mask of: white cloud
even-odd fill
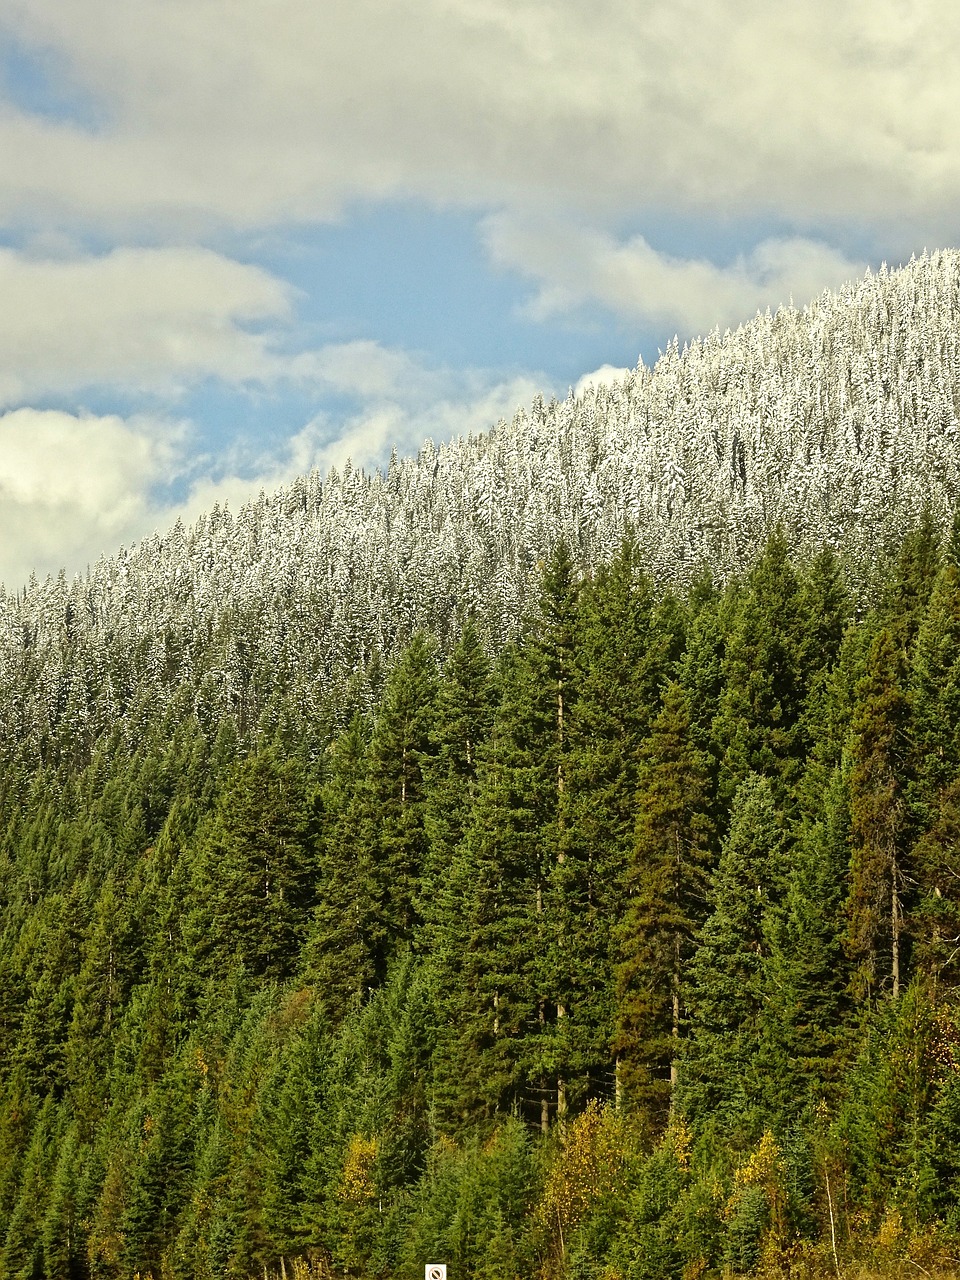
[[[116,416],[78,417],[60,412],[23,408],[0,416],[0,581],[15,589],[35,569],[41,576],[67,565],[75,572],[104,551],[143,534],[150,522],[152,485],[174,465],[180,449],[181,430],[170,423],[143,418],[126,421]]]
[[[625,367],[617,367],[605,364],[599,368],[584,375],[578,380],[574,388],[574,396],[580,398],[589,387],[609,386],[622,381],[631,371]]]
[[[252,322],[282,324],[291,318],[291,287],[261,269],[197,248],[152,249],[119,249],[100,257],[37,258],[9,249],[0,249],[0,403],[8,405],[46,393],[104,384],[174,393],[185,384],[209,375],[235,384],[269,380],[292,372],[291,360],[280,358],[271,348],[271,330],[252,332],[242,326]]]
[[[333,216],[351,199],[394,195],[519,208],[668,209],[773,212],[801,227],[822,218],[921,228],[935,238],[954,229],[960,186],[960,9],[949,1],[797,0],[787,5],[761,0],[604,0],[592,5],[521,0],[356,0],[348,4],[312,5],[294,0],[147,0],[120,7],[109,0],[10,0],[0,21],[21,43],[54,50],[81,90],[102,105],[98,130],[25,114],[10,103],[0,114],[0,214],[29,222],[73,215],[119,225],[137,221],[251,225]]]
[[[657,252],[640,235],[621,242],[604,233],[554,221],[516,219],[503,215],[486,220],[487,244],[496,262],[521,271],[539,281],[539,290],[527,308],[533,318],[544,319],[596,302],[626,317],[668,326],[686,334],[737,325],[768,305],[775,307],[792,296],[801,305],[828,288],[836,288],[850,278],[862,275],[868,264],[855,262],[821,242],[800,238],[768,239],[724,268],[702,259],[684,259]]]
[[[290,365],[298,375],[323,384],[342,393],[364,399],[400,395],[407,399],[421,397],[434,391],[436,374],[432,374],[406,352],[369,340],[329,344],[314,352],[306,352],[293,360]]]

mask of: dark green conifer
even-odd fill
[[[420,903],[421,876],[428,859],[428,779],[435,748],[434,732],[438,678],[434,647],[424,634],[416,635],[387,679],[382,702],[368,739],[363,721],[358,716],[334,749],[330,778],[323,792],[324,832],[321,844],[318,901],[312,922],[306,958],[306,974],[317,983],[332,1015],[340,1018],[355,1000],[384,981],[391,958],[411,942],[421,922]]]
[[[332,745],[321,800],[323,816],[316,903],[305,944],[303,972],[308,980],[315,982],[320,996],[334,1021],[341,1019],[352,1005],[363,998],[377,983],[377,957],[384,941],[366,795],[366,784],[369,767],[369,726],[356,714],[345,732]]]
[[[803,664],[808,646],[808,601],[790,558],[786,538],[779,530],[770,536],[761,556],[748,575],[744,589],[736,599],[723,662],[724,687],[716,732],[725,752],[721,777],[722,791],[729,801],[740,782],[752,771],[772,780],[783,803],[799,780],[804,752],[801,718],[813,672]]]
[[[677,1094],[682,1111],[696,1126],[709,1124],[739,1140],[756,1140],[763,1125],[760,1056],[763,1011],[767,995],[770,917],[783,891],[785,834],[769,780],[753,773],[741,785],[735,798],[730,830],[723,844],[710,898],[712,911],[702,928],[699,945],[689,966],[687,1000],[691,1016],[691,1034],[680,1065]]]
[[[712,807],[708,762],[691,741],[691,720],[687,696],[677,683],[669,684],[664,695],[663,705],[642,748],[634,842],[625,877],[626,903],[618,933],[618,1001],[614,1049],[618,1058],[619,1078],[626,1093],[656,1127],[664,1127],[669,1112],[683,1021],[682,995],[688,966],[706,913],[709,870],[715,855],[715,831],[709,815]]]
[[[423,871],[421,894],[430,896],[435,892],[441,876],[467,829],[476,792],[479,757],[492,723],[495,698],[490,661],[484,651],[478,629],[468,621],[458,642],[444,666],[431,733],[435,754],[424,762],[428,770],[425,819],[430,849],[429,860]],[[423,903],[422,914],[429,918],[429,904]]]
[[[232,769],[210,821],[203,834],[203,878],[195,891],[198,897],[209,894],[209,903],[198,902],[199,909],[209,911],[209,943],[215,965],[239,959],[253,975],[282,979],[293,970],[306,929],[316,878],[316,817],[312,790],[298,761],[280,759],[271,748],[241,762]]]
[[[791,849],[782,906],[767,916],[766,997],[761,1025],[763,1088],[766,1120],[781,1131],[826,1093],[837,1095],[838,1051],[843,1045],[850,1012],[848,960],[844,949],[850,844],[849,800],[844,772],[838,767],[828,772],[817,768],[821,784],[818,811],[802,819]]]
[[[869,652],[867,670],[857,686],[857,703],[851,723],[849,789],[851,833],[851,869],[848,948],[854,965],[853,992],[863,999],[886,989],[896,998],[905,977],[904,913],[908,906],[906,854],[909,847],[909,815],[906,801],[909,760],[909,706],[904,688],[901,658],[893,634],[885,627],[875,637]]]

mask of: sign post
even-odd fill
[[[447,1264],[431,1263],[425,1265],[425,1280],[447,1280]]]

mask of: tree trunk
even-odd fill
[[[893,998],[898,999],[900,992],[900,937],[902,921],[898,887],[898,868],[895,856],[892,861],[891,890],[891,970]]]

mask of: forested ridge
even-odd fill
[[[420,1277],[425,1261],[447,1261],[452,1279],[655,1280],[737,1273],[837,1275],[862,1265],[893,1274],[943,1273],[960,1257],[960,534],[956,448],[960,258],[946,253],[666,357],[622,383],[391,467],[386,475],[313,477],[232,517],[227,511],[102,563],[74,582],[50,580],[4,598],[0,700],[0,1274],[4,1277]]]
[[[876,574],[924,507],[946,528],[960,493],[960,251],[943,251],[892,272],[883,269],[803,308],[783,307],[731,332],[668,348],[654,366],[556,403],[539,400],[486,433],[424,448],[416,458],[395,458],[382,474],[353,468],[304,478],[235,512],[216,507],[189,529],[181,524],[100,562],[72,581],[64,575],[0,593],[0,759],[20,757],[26,768],[69,754],[80,765],[103,735],[118,730],[133,743],[145,721],[190,698],[207,728],[229,713],[247,738],[280,702],[312,724],[325,712],[324,693],[344,685],[359,666],[393,655],[422,627],[450,648],[466,616],[473,616],[491,650],[516,634],[549,548],[561,537],[584,569],[610,559],[628,533],[636,539],[642,563],[659,586],[685,587],[707,563],[719,581],[746,570],[775,526],[802,555],[832,546],[856,595],[871,594]]]

